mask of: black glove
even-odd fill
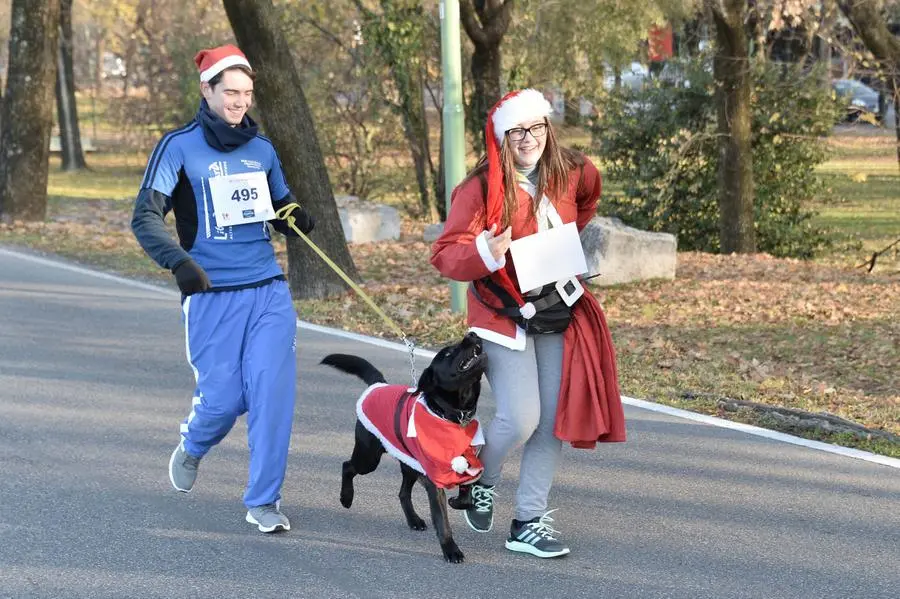
[[[211,288],[211,283],[205,271],[193,260],[189,259],[176,267],[173,271],[177,284],[182,294],[187,296],[207,290]]]
[[[302,233],[307,234],[311,232],[315,226],[315,219],[304,207],[298,207],[290,213],[295,219],[295,225]],[[276,219],[268,222],[270,222],[275,230],[289,237],[297,237],[297,233],[289,226],[286,220]]]
[[[315,217],[304,208],[300,207],[299,209],[294,211],[293,214],[296,219],[296,225],[304,234],[308,234],[315,228]]]

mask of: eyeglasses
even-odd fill
[[[523,128],[519,127],[510,129],[506,132],[510,140],[515,142],[522,141],[529,132],[535,139],[546,136],[548,125],[545,123],[539,123],[527,128]]]

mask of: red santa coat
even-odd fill
[[[379,438],[388,453],[405,464],[425,475],[439,488],[448,489],[477,480],[483,471],[483,467],[476,453],[476,448],[484,444],[483,434],[479,423],[475,418],[465,426],[448,421],[436,415],[428,408],[422,395],[402,385],[390,385],[379,383],[366,388],[357,403],[357,416],[365,428]],[[453,469],[454,458],[464,458],[467,465],[461,473]],[[399,428],[402,437],[398,438],[396,417],[398,406],[400,411]]]
[[[610,334],[598,302],[586,288],[584,295],[573,308],[573,322],[564,334],[563,379],[556,419],[556,436],[581,448],[593,447],[596,442],[625,441],[624,415],[618,386],[615,357]],[[486,221],[484,188],[478,176],[472,176],[460,184],[451,195],[451,208],[442,234],[433,244],[431,262],[445,276],[456,281],[475,281],[480,296],[495,306],[502,306],[502,302],[479,280],[504,267],[512,282],[518,283],[511,259],[497,263],[490,254],[484,236]],[[601,174],[587,157],[582,156],[583,165],[569,170],[567,192],[550,200],[563,223],[575,222],[580,232],[594,216],[601,189]],[[524,350],[526,343],[525,331],[509,318],[498,314],[475,297],[470,290],[467,295],[467,319],[470,329],[485,339],[516,350]],[[538,222],[532,215],[532,187],[519,185],[517,191],[519,206],[511,224],[513,241],[538,232]]]
[[[460,184],[452,193],[451,206],[442,235],[435,242],[432,248],[431,262],[443,276],[458,281],[478,281],[498,269],[487,249],[483,236],[486,228],[485,201],[481,178],[472,176]],[[569,171],[567,193],[551,202],[564,223],[576,222],[579,232],[593,219],[601,190],[601,175],[589,159],[583,156],[584,164]],[[469,291],[467,301],[469,327],[484,339],[521,351],[525,346],[525,332],[509,318],[499,315],[483,304]],[[517,187],[519,208],[511,224],[513,240],[532,235],[538,231],[538,221],[531,216],[532,197],[524,187]],[[493,305],[499,306],[503,303],[481,283],[476,283],[480,296]],[[505,260],[504,268],[513,282],[517,282],[514,265],[511,260]]]

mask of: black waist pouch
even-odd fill
[[[498,308],[487,303],[481,296],[473,284],[471,286],[474,296],[483,304],[498,314],[509,317],[528,334],[553,334],[565,332],[571,322],[572,308],[563,301],[554,283],[546,285],[535,295],[526,296],[526,301],[534,305],[536,313],[532,318],[526,319],[522,316],[519,307],[511,295],[499,285],[489,278],[485,278],[481,280],[503,303],[503,308]]]

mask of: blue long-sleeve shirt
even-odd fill
[[[197,120],[164,135],[151,155],[135,205],[132,229],[139,243],[153,260],[163,267],[172,270],[188,259],[194,259],[207,273],[214,288],[239,287],[282,276],[283,272],[276,261],[266,221],[230,226],[219,226],[216,221],[209,182],[210,178],[261,171],[265,173],[275,209],[291,200],[290,192],[274,147],[267,138],[257,135],[239,147],[227,152],[211,147],[205,139],[201,123]],[[164,226],[164,218],[169,211],[174,211],[178,243],[174,241]]]

